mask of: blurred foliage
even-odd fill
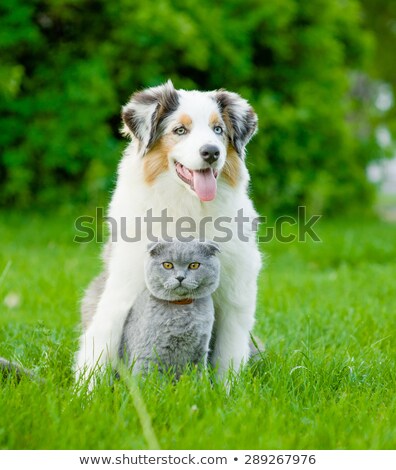
[[[386,100],[385,105],[382,110],[377,108],[374,117],[378,126],[385,126],[390,132],[391,137],[396,135],[396,108],[394,104],[396,93],[396,63],[395,59],[396,39],[396,2],[392,0],[361,0],[364,14],[364,20],[367,25],[373,32],[376,38],[375,48],[372,60],[367,70],[372,81],[371,86],[371,94],[378,98],[378,88],[381,93],[386,95]],[[389,149],[392,156],[394,155],[395,138],[393,138]]]
[[[375,54],[370,69],[370,74],[375,78],[386,81],[396,87],[396,81],[395,53],[396,37],[396,2],[389,0],[361,0],[364,16],[365,23],[373,30],[377,38],[377,42],[375,50]]]
[[[366,180],[365,167],[375,154],[376,146],[363,105],[351,91],[354,72],[367,68],[372,48],[372,35],[362,26],[362,14],[358,0],[313,0],[304,2],[297,0],[231,0],[216,2],[205,0],[158,0],[154,3],[143,0],[122,0],[115,2],[100,0],[3,0],[0,7],[0,110],[2,118],[0,131],[0,204],[26,206],[72,200],[85,202],[100,199],[114,185],[114,169],[125,144],[119,137],[120,107],[134,90],[172,79],[176,87],[205,89],[226,88],[238,92],[251,101],[260,116],[260,131],[248,148],[248,161],[256,204],[264,211],[291,211],[299,204],[307,204],[312,211],[335,213],[351,208],[370,205],[372,191]]]

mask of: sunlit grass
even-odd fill
[[[261,358],[232,379],[229,393],[208,375],[192,371],[176,382],[154,373],[139,383],[140,398],[145,404],[152,433],[149,438],[142,428],[142,414],[135,409],[139,402],[131,395],[136,385],[119,381],[104,381],[90,398],[75,393],[71,370],[78,334],[78,303],[85,286],[100,267],[98,244],[73,244],[75,214],[67,212],[45,216],[0,213],[0,355],[16,360],[46,379],[45,383],[23,379],[19,384],[11,377],[0,382],[0,447],[9,449],[72,448],[99,449],[147,448],[157,441],[162,449],[234,449],[275,448],[285,449],[346,448],[390,449],[396,446],[395,342],[396,324],[396,225],[370,220],[321,220],[317,226],[322,242],[281,244],[275,241],[262,246],[266,254],[266,267],[260,278],[260,290],[255,333],[266,346]]]

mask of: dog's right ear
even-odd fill
[[[178,94],[170,80],[165,84],[138,92],[132,95],[129,102],[122,108],[122,117],[124,124],[122,131],[124,135],[134,136],[140,143],[145,152],[153,145],[160,135],[160,124],[170,113],[177,109],[179,102]]]

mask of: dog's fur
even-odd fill
[[[212,220],[225,216],[232,218],[233,222],[226,224],[234,233],[232,240],[221,243],[221,283],[214,295],[215,319],[212,362],[222,376],[230,366],[237,370],[249,358],[249,333],[253,326],[256,301],[257,281],[261,260],[251,225],[244,223],[244,234],[249,241],[241,241],[237,236],[236,216],[239,209],[243,209],[244,216],[254,220],[257,215],[247,194],[249,176],[244,162],[246,145],[256,131],[257,117],[249,103],[237,94],[221,90],[210,92],[176,90],[170,81],[164,85],[144,90],[133,95],[123,110],[124,132],[132,138],[119,165],[117,184],[111,202],[108,215],[121,227],[121,220],[126,220],[126,233],[132,238],[136,231],[136,217],[144,218],[149,208],[156,217],[165,209],[173,220],[187,215],[198,223],[205,217],[213,217],[207,224],[205,236],[210,240],[217,234]],[[125,319],[138,294],[144,289],[143,260],[148,239],[143,222],[141,241],[129,242],[122,240],[118,229],[117,241],[109,241],[105,249],[103,273],[95,279],[86,292],[82,307],[84,329],[76,362],[77,376],[84,375],[97,366],[115,362]],[[217,178],[217,194],[200,195],[178,176],[175,161],[192,170],[210,169]],[[209,164],[200,153],[201,147],[207,144],[216,145],[219,150],[218,160]],[[153,224],[153,232],[158,238],[162,237],[159,224]],[[168,225],[169,235],[175,237],[175,223]],[[178,135],[176,129],[182,125],[186,131],[185,135]],[[216,133],[214,126],[220,126],[224,132]]]

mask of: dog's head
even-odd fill
[[[163,173],[168,172],[181,184],[198,196],[201,201],[211,201],[216,197],[217,178],[222,178],[232,186],[236,186],[240,180],[241,166],[244,158],[246,145],[257,129],[257,117],[249,103],[235,93],[228,92],[224,90],[209,92],[175,90],[172,84],[169,80],[166,84],[135,93],[123,108],[124,134],[131,135],[138,140],[139,153],[143,160],[146,183],[152,183]]]

